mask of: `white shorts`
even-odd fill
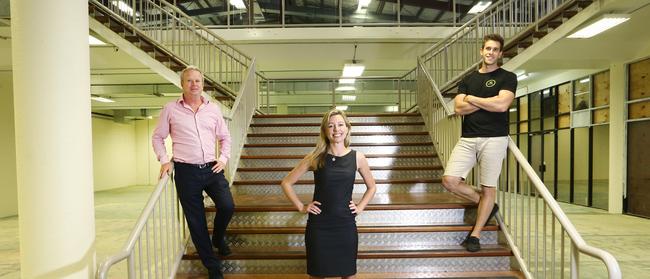
[[[444,176],[449,176],[460,177],[465,179],[478,160],[480,171],[480,184],[487,187],[497,187],[498,181],[508,145],[508,136],[502,137],[491,137],[461,138],[454,148],[448,161],[445,169]]]

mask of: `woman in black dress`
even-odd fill
[[[343,111],[337,110],[332,110],[325,114],[321,122],[320,137],[314,150],[307,155],[283,180],[281,184],[285,194],[300,212],[309,214],[305,234],[305,240],[307,259],[307,272],[311,278],[335,277],[348,278],[355,278],[358,238],[355,216],[362,212],[375,194],[375,183],[366,158],[362,153],[349,149],[351,125]],[[315,184],[314,193],[312,201],[305,205],[297,196],[292,187],[306,171],[313,171]],[[357,170],[361,175],[367,188],[360,201],[356,204],[352,199],[352,193]]]

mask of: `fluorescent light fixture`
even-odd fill
[[[111,4],[115,6],[120,10],[128,14],[132,14],[133,12],[133,8],[129,6],[129,5],[122,1],[111,1]]]
[[[543,95],[549,95],[550,94],[550,90],[548,89],[544,89],[546,90],[543,90],[542,94],[543,92]]]
[[[510,107],[509,112],[516,112],[517,110],[517,108],[511,108]]]
[[[339,80],[339,84],[354,84],[356,80],[357,79],[351,78],[342,78],[340,79]]]
[[[115,101],[111,99],[98,96],[91,95],[91,99],[100,102],[107,103],[111,103],[115,102]]]
[[[529,74],[523,73],[525,74],[521,74],[517,76],[517,80],[520,81],[525,79],[529,77]]]
[[[335,91],[354,91],[355,89],[355,87],[353,86],[340,86],[336,88]]]
[[[581,83],[587,83],[591,80],[589,78],[585,78],[583,79],[582,79],[578,82]]]
[[[339,110],[347,110],[348,108],[348,106],[347,105],[344,105],[340,106],[336,106],[336,109]]]
[[[102,41],[91,35],[89,35],[89,45],[97,46],[98,45],[106,45],[106,43]]]
[[[367,8],[369,5],[371,1],[372,0],[359,0],[358,5],[359,9],[363,8]]]
[[[480,1],[471,8],[467,13],[470,14],[477,14],[483,11],[489,7],[492,3],[491,1]]]
[[[398,110],[398,106],[396,105],[392,105],[394,106],[387,106],[385,111],[388,112],[397,112]]]
[[[594,36],[626,21],[629,20],[630,16],[626,14],[606,14],[596,21],[572,34],[567,37],[570,38],[589,38]]]
[[[238,9],[246,9],[246,5],[245,5],[243,0],[229,0],[229,3],[234,6]]]
[[[342,95],[342,100],[345,101],[355,101],[357,97],[356,95]]]
[[[344,67],[342,76],[348,78],[352,78],[361,76],[365,68],[365,66],[360,64],[345,64]]]

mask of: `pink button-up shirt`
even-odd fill
[[[182,97],[179,100],[166,104],[161,112],[158,125],[154,131],[152,138],[153,148],[161,165],[170,161],[165,146],[164,140],[170,135],[172,140],[172,149],[174,161],[195,164],[201,164],[215,161],[216,157],[216,141],[218,140],[220,144],[220,156],[218,160],[226,164],[230,156],[231,138],[224,119],[220,109],[217,105],[201,97],[203,102],[195,113]]]

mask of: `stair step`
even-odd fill
[[[434,226],[430,225],[408,226],[358,226],[357,228],[359,233],[406,233],[429,232],[469,232],[474,226],[469,224],[465,224],[463,225],[442,225]],[[271,227],[267,226],[247,227],[230,226],[227,230],[227,235],[240,234],[301,234],[305,232],[305,227]],[[483,231],[497,231],[499,228],[495,225],[489,225],[484,227]],[[208,230],[212,233],[212,229]]]
[[[354,126],[420,126],[424,125],[424,122],[394,122],[390,123],[382,122],[360,122],[358,123],[350,123]],[[249,126],[254,127],[294,127],[303,126],[316,127],[320,127],[320,123],[253,123]]]
[[[379,144],[381,143],[385,144],[392,143],[396,144],[400,143],[403,144],[417,142],[431,142],[431,138],[427,134],[421,135],[361,135],[354,133],[352,133],[350,138],[352,143],[367,143],[367,142]],[[290,135],[280,135],[273,137],[248,137],[246,141],[249,144],[291,144],[314,143],[318,141],[318,135],[314,136],[308,136]]]
[[[396,167],[392,169],[372,169],[371,172],[375,180],[400,179],[424,179],[442,177],[443,174],[442,167],[438,166],[439,167],[423,167],[411,168],[413,167],[402,168]],[[276,168],[280,170],[275,170],[260,168],[252,168],[254,171],[243,171],[235,173],[234,180],[237,181],[242,180],[246,181],[255,180],[283,180],[292,168]],[[310,180],[314,178],[314,173],[310,171],[303,174],[298,178],[301,180]],[[356,179],[362,179],[361,173],[355,172]],[[255,169],[260,169],[256,171]]]
[[[374,154],[384,154],[391,153],[398,154],[402,153],[417,154],[431,154],[435,152],[433,145],[403,146],[390,145],[392,146],[355,146],[353,149],[363,153],[367,156]],[[291,147],[258,147],[254,148],[250,147],[243,150],[242,155],[245,156],[256,156],[289,155],[306,154],[312,151],[315,148],[310,146],[304,147],[297,147],[293,146]]]
[[[459,198],[448,192],[442,193],[398,193],[376,194],[366,207],[366,211],[383,210],[403,210],[426,209],[463,209],[469,207],[475,207],[474,203]],[[266,196],[263,200],[256,195],[243,195],[235,193],[233,196],[236,212],[269,212],[273,211],[280,212],[284,211],[295,212],[296,210],[291,202],[283,195],[272,195]],[[303,203],[307,203],[312,200],[313,195],[309,194],[299,194],[298,196]],[[352,195],[353,200],[361,200],[361,193]],[[216,211],[214,206],[206,207],[206,212],[212,212]]]
[[[389,179],[375,180],[376,184],[399,184],[422,183],[441,183],[441,179],[437,178],[432,179]],[[233,182],[233,185],[274,185],[279,186],[282,180],[239,180]],[[294,184],[301,185],[313,185],[315,180],[299,180]],[[363,180],[355,180],[355,184],[360,184],[364,183]]]
[[[132,43],[135,43],[140,42],[140,37],[136,35],[125,34],[124,37],[126,40]]]
[[[366,158],[385,158],[383,157],[390,158],[438,158],[437,154],[415,154],[401,153],[399,154],[365,154]],[[240,159],[254,159],[258,160],[263,159],[269,159],[273,160],[278,159],[300,159],[305,158],[306,154],[302,155],[242,155]]]
[[[254,119],[267,119],[288,118],[317,118],[319,119],[323,117],[323,114],[268,114],[266,115],[253,115]],[[360,114],[350,113],[345,114],[348,118],[359,117],[363,118],[368,117],[397,117],[401,116],[414,117],[420,117],[420,113],[375,113],[377,114],[368,113]]]
[[[416,183],[394,184],[380,184],[376,184],[376,194],[401,193],[440,193],[448,191],[439,183]],[[232,189],[238,194],[253,195],[263,196],[270,195],[283,195],[282,187],[274,187],[267,185],[257,185],[251,184],[249,185],[238,185]],[[314,185],[294,185],[293,188],[296,193],[301,194],[313,194],[314,190]],[[353,187],[353,193],[364,193],[366,190],[366,184],[355,184]]]
[[[359,249],[357,256],[358,259],[395,259],[399,258],[403,259],[408,258],[451,258],[474,257],[507,257],[512,256],[512,251],[499,245],[484,245],[480,251],[476,252],[469,252],[460,246],[444,247],[437,249],[398,250],[363,250]],[[232,254],[221,258],[225,260],[246,260],[291,259],[307,259],[303,247],[276,247],[272,250],[265,251],[239,250],[232,247]],[[198,254],[194,252],[183,255],[183,260],[199,260]]]
[[[260,137],[273,137],[271,138],[280,137],[290,136],[297,137],[318,137],[320,133],[314,132],[310,133],[251,133],[247,134],[247,137],[251,137],[255,138]],[[428,135],[428,132],[424,131],[407,131],[405,132],[361,132],[352,134],[355,136],[392,136],[413,135]]]
[[[443,169],[442,166],[418,166],[410,167],[388,166],[374,166],[369,168],[372,170],[391,170],[395,171],[400,170],[439,170]],[[239,172],[277,172],[275,171],[284,172],[288,172],[292,170],[292,167],[241,167],[236,170]]]
[[[409,156],[399,156],[402,154],[365,154],[371,169],[383,167],[397,167],[401,168],[406,167],[420,167],[418,166],[436,167],[441,165],[439,159],[433,154],[412,154]],[[258,156],[245,155],[240,158],[239,165],[240,168],[256,168],[275,167],[294,168],[306,155],[289,155],[267,156],[264,155]]]
[[[513,270],[511,271],[497,271],[463,272],[403,272],[399,273],[391,272],[379,272],[357,273],[356,276],[357,279],[386,279],[429,278],[480,278],[503,279],[521,279],[525,278],[521,272]],[[225,274],[225,279],[310,279],[309,275],[305,274],[277,273],[279,274],[254,274],[248,273],[246,274]],[[208,278],[206,274],[182,273],[178,273],[174,278],[181,279],[201,279]]]
[[[375,114],[352,114],[345,114],[350,122],[351,122],[353,126],[362,123],[370,123],[374,122],[387,123],[403,123],[422,122],[423,120],[419,114],[415,113]],[[254,124],[265,124],[288,123],[311,123],[315,125],[320,125],[323,115],[324,114],[302,114],[298,115],[292,114],[294,115],[258,115],[254,116],[253,121]]]

